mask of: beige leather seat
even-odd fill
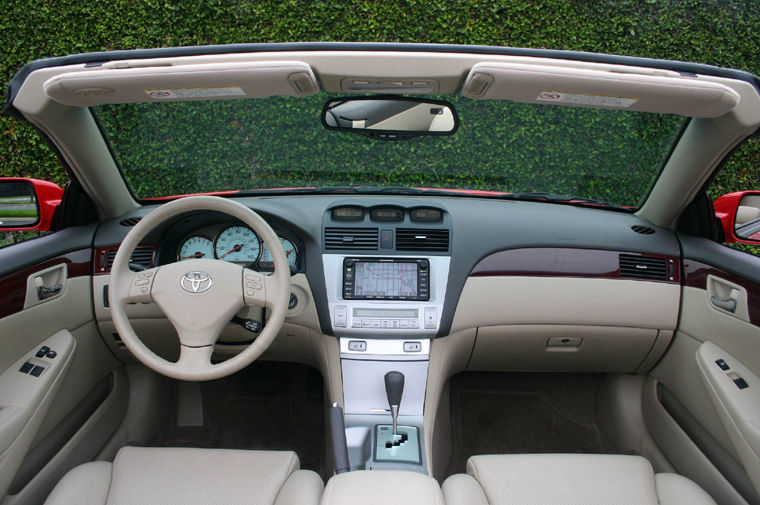
[[[467,463],[467,473],[450,476],[443,484],[442,489],[446,505],[665,505],[716,505],[711,497],[692,481],[676,474],[655,474],[649,462],[638,456],[574,454],[526,454],[522,455],[487,455],[471,457]]]
[[[299,470],[299,461],[296,453],[284,451],[252,451],[213,449],[124,447],[120,450],[113,462],[95,462],[87,463],[73,469],[63,477],[46,501],[46,505],[214,505],[310,505],[319,503],[324,486],[320,477],[312,471]]]

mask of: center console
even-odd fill
[[[331,329],[339,341],[343,391],[343,414],[350,470],[404,470],[427,474],[427,465],[424,448],[423,417],[431,339],[436,337],[440,329],[450,265],[450,218],[443,209],[425,208],[379,208],[345,205],[332,208],[324,217],[324,248],[322,258]]]

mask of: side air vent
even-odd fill
[[[152,265],[154,250],[149,247],[137,247],[130,258],[130,263],[141,265],[147,269],[151,267]],[[117,249],[112,249],[108,251],[107,264],[107,271],[110,271],[117,251]]]
[[[377,250],[378,246],[378,228],[355,228],[333,227],[325,227],[325,250]]]
[[[644,256],[620,254],[619,259],[620,273],[621,277],[650,279],[655,280],[668,280],[666,259]]]
[[[141,219],[141,217],[129,217],[131,218],[126,218],[120,221],[119,224],[123,226],[131,227],[137,224]]]
[[[420,251],[447,252],[449,249],[449,230],[445,229],[404,229],[400,228],[396,230],[396,249],[400,251]]]
[[[646,235],[650,235],[655,233],[654,229],[650,227],[641,225],[634,225],[630,227],[633,231],[639,234]]]

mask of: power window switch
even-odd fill
[[[26,362],[20,367],[19,372],[26,374],[30,372],[34,367],[33,363]]]
[[[36,357],[39,358],[45,357],[49,350],[50,350],[49,347],[45,346],[42,346],[38,351],[36,354]]]
[[[715,362],[721,370],[726,371],[730,369],[729,365],[723,359],[719,359],[715,361]]]
[[[734,382],[734,384],[740,389],[745,389],[749,387],[749,386],[745,380],[741,376],[733,372],[726,375]]]
[[[31,375],[37,377],[38,377],[44,372],[45,368],[41,366],[34,366],[34,367],[31,372]]]

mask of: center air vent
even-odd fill
[[[650,279],[655,280],[668,280],[666,259],[653,257],[624,254],[620,254],[619,259],[620,273],[621,277]]]
[[[355,228],[333,227],[325,227],[325,250],[377,250],[378,246],[378,228]]]
[[[154,252],[153,248],[147,247],[137,247],[130,258],[130,263],[141,265],[147,269],[152,266],[153,256]],[[117,251],[117,249],[111,249],[108,251],[107,264],[107,271],[110,271]]]
[[[396,249],[399,251],[428,251],[447,252],[449,249],[449,230],[445,229],[404,229],[400,228],[396,230]]]

